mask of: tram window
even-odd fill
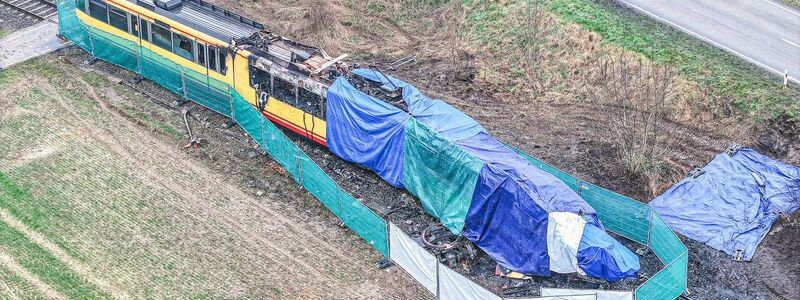
[[[86,10],[86,4],[85,0],[77,0],[76,5],[79,10],[83,12],[87,11]]]
[[[200,43],[197,43],[197,51],[196,62],[205,68],[206,64],[206,60],[205,45]]]
[[[104,23],[108,23],[108,15],[107,6],[104,2],[94,0],[90,0],[89,4],[89,8],[90,14],[94,18],[104,22]]]
[[[217,68],[217,59],[218,57],[217,52],[217,48],[213,46],[209,46],[208,49],[208,69],[212,70],[216,72],[218,71]]]
[[[219,51],[219,73],[224,75],[226,72],[226,55],[225,51]]]
[[[157,46],[166,50],[172,51],[171,31],[163,26],[153,23],[151,25],[152,39],[152,43]]]
[[[113,6],[109,6],[109,24],[119,29],[128,32],[127,17],[127,13],[124,11]]]
[[[173,45],[174,53],[178,55],[191,61],[193,61],[193,41],[189,39],[182,35],[173,32]]]
[[[144,40],[149,41],[149,38],[148,23],[146,20],[142,19],[140,19],[140,29],[141,35],[140,37]]]
[[[134,37],[138,37],[139,35],[138,33],[139,23],[138,19],[139,20],[138,16],[134,15],[130,15],[129,23],[130,29],[129,33],[131,33]]]
[[[273,77],[272,96],[281,101],[296,107],[297,103],[295,96],[295,85],[290,82],[277,77]]]

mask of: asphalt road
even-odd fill
[[[787,69],[791,80],[800,84],[800,10],[772,0],[622,0],[628,6],[657,20],[677,28],[687,33],[743,58],[772,72],[782,75]]]

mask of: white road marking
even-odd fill
[[[800,48],[800,45],[796,43],[790,41],[784,38],[782,38],[782,42],[783,41],[787,43],[796,47]]]
[[[705,41],[734,54],[742,58],[766,69],[776,74],[784,75],[784,72],[768,66],[756,60],[734,50],[693,31],[679,25],[663,18],[640,7],[634,4],[624,0],[622,2],[645,14],[662,22],[666,23],[700,39]],[[794,82],[800,84],[800,80],[792,76],[788,76],[789,80]],[[761,1],[770,2],[765,0]],[[796,14],[795,12],[791,12]]]
[[[779,4],[775,3],[771,1],[765,0],[761,0],[768,3],[769,4],[779,8],[783,10],[798,16],[800,16],[800,13],[797,12],[793,10],[787,8]]]

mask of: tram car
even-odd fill
[[[189,99],[217,100],[218,105],[210,104],[209,108],[225,113],[229,102],[228,89],[233,88],[274,123],[322,145],[326,145],[325,91],[345,67],[341,61],[346,55],[335,58],[330,57],[321,49],[294,41],[267,31],[263,25],[202,0],[77,0],[75,6],[77,18],[89,27],[93,33],[109,34],[130,43],[127,47],[138,60],[137,67],[146,75],[148,69],[156,77],[184,78],[171,87],[164,83],[170,80],[153,80]],[[179,68],[159,66],[158,60],[163,64],[175,63]],[[186,76],[185,72],[191,72],[193,76]]]

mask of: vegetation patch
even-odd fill
[[[110,296],[90,283],[80,277],[51,253],[31,241],[22,233],[3,222],[0,222],[0,249],[12,256],[22,266],[58,291],[69,298],[82,299],[110,298]],[[20,202],[25,201],[31,201],[29,192],[15,183],[5,173],[0,173],[0,185],[2,189],[0,196],[3,202],[14,201]]]
[[[0,285],[0,294],[11,299],[44,299],[43,295],[39,294],[36,288],[12,270],[4,266],[0,266]]]
[[[782,0],[783,3],[788,5],[793,6],[797,8],[800,8],[800,0]]]
[[[777,78],[766,71],[722,50],[707,44],[668,26],[659,23],[639,14],[619,8],[606,1],[584,0],[546,0],[551,10],[567,21],[574,22],[603,36],[603,41],[640,54],[657,63],[673,65],[677,73],[694,82],[707,91],[709,97],[719,101],[728,102],[743,112],[759,120],[784,116],[793,120],[800,117],[800,108],[798,101],[800,94],[796,89],[783,87]]]

